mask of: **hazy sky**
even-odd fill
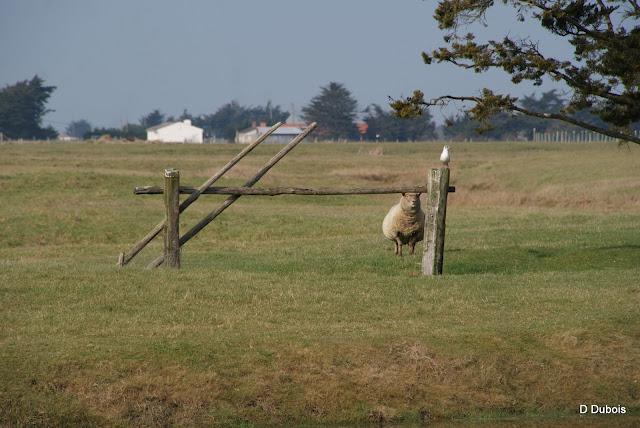
[[[442,45],[442,34],[432,17],[436,1],[406,0],[273,0],[109,1],[87,0],[0,0],[0,85],[5,86],[38,74],[49,84],[57,86],[48,106],[56,111],[47,115],[47,122],[62,130],[69,121],[85,118],[95,126],[118,126],[127,122],[137,122],[142,115],[157,107],[167,114],[179,115],[185,107],[193,114],[210,113],[232,99],[248,105],[263,104],[270,100],[289,111],[294,104],[296,113],[329,81],[342,82],[351,90],[362,108],[371,103],[387,104],[387,96],[407,95],[419,87],[430,97],[446,93],[469,95],[486,86],[501,90],[511,90],[518,95],[540,89],[528,85],[512,86],[503,73],[475,75],[446,65],[424,66],[419,53]],[[496,39],[506,34],[534,37],[551,54],[570,52],[564,42],[555,40],[538,26],[516,22],[510,9],[502,8],[488,16],[488,28],[480,28],[480,35]],[[434,117],[440,123],[444,113],[434,111]],[[555,87],[547,84],[543,89]]]

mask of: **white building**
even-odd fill
[[[73,141],[78,140],[78,138],[71,136],[63,132],[62,132],[58,134],[58,138],[57,139],[61,141]]]
[[[203,143],[203,129],[191,125],[191,120],[186,119],[186,120],[175,122],[167,122],[147,129],[147,140],[150,141],[170,142],[181,143]]]
[[[292,124],[283,124],[270,135],[265,141],[265,143],[287,143],[303,132],[304,125]],[[259,126],[255,126],[236,132],[235,142],[247,144],[254,142],[257,138],[267,132],[271,128],[262,122]]]

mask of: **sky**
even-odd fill
[[[387,106],[389,96],[410,95],[414,89],[422,89],[428,98],[444,94],[471,95],[486,87],[519,95],[562,87],[546,82],[541,89],[528,84],[512,85],[507,75],[497,71],[478,75],[445,64],[425,66],[419,54],[443,45],[443,34],[432,17],[437,2],[418,0],[270,0],[201,0],[179,1],[155,0],[0,0],[0,87],[38,75],[56,88],[47,106],[53,110],[44,121],[61,131],[72,120],[86,119],[96,126],[117,126],[136,122],[145,114],[156,108],[167,114],[178,115],[186,108],[194,115],[210,113],[233,99],[245,105],[261,105],[271,101],[299,118],[302,107],[330,81],[342,82],[352,93],[363,110],[371,102]],[[566,55],[571,52],[566,43],[553,37],[533,22],[517,23],[512,10],[500,5],[488,15],[486,26],[474,26],[480,40],[497,39],[505,35],[530,37],[541,42],[541,46],[547,55]],[[435,121],[442,124],[445,116],[457,112],[456,107],[432,111]]]

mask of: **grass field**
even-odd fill
[[[180,168],[183,185],[198,185],[240,150],[235,145],[75,144],[0,144],[0,425],[232,425],[237,426],[337,424],[511,421],[556,425],[624,426],[639,422],[640,406],[640,148],[601,144],[460,143],[452,145],[452,180],[458,191],[449,198],[444,277],[426,278],[419,274],[420,255],[394,258],[393,245],[382,237],[381,221],[397,195],[345,197],[243,197],[183,249],[181,271],[145,270],[143,266],[160,252],[160,240],[144,251],[129,268],[115,269],[116,257],[163,218],[162,196],[133,196],[134,185],[161,185],[164,167]],[[261,181],[261,185],[323,186],[424,185],[427,168],[435,166],[442,144],[421,144],[311,144],[299,146]],[[265,145],[239,164],[219,185],[239,185],[281,147]],[[579,404],[624,405],[628,414],[610,418],[596,416],[575,419]],[[205,195],[182,216],[183,231],[224,198]]]

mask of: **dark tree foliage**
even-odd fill
[[[517,112],[498,112],[487,118],[483,132],[478,133],[478,128],[482,129],[483,124],[476,120],[469,113],[464,113],[447,118],[443,131],[445,138],[457,140],[471,139],[482,140],[507,140],[530,139],[534,129],[538,132],[544,132],[560,130],[576,130],[580,128],[565,122],[530,116]],[[518,101],[518,105],[525,109],[546,113],[557,113],[566,108],[567,101],[555,90],[544,92],[538,97],[534,94],[524,96]],[[574,116],[586,122],[600,126],[605,124],[597,117],[585,110],[583,111],[575,112]]]
[[[302,108],[303,120],[310,122],[318,122],[318,127],[315,133],[322,138],[330,139],[355,138],[357,135],[357,129],[355,124],[355,120],[357,115],[357,102],[350,92],[342,83],[330,82],[327,86],[321,87],[321,92],[317,96],[313,97],[308,105]]]
[[[529,139],[532,133],[532,129],[527,117],[520,116],[502,112],[498,112],[488,119],[488,124],[491,125],[480,134],[477,129],[482,125],[478,121],[474,120],[468,113],[463,113],[456,116],[447,117],[443,131],[445,139],[459,140],[516,140]]]
[[[287,120],[289,113],[282,110],[280,106],[273,106],[270,101],[264,106],[260,106],[246,107],[241,105],[236,101],[232,101],[219,108],[215,113],[208,115],[203,115],[193,119],[193,124],[203,128],[207,136],[214,136],[230,140],[235,138],[236,132],[250,127],[254,122],[258,124],[263,122],[270,125],[280,121],[283,122]]]
[[[179,116],[178,120],[182,121],[185,120],[194,120],[194,117],[189,113],[187,109],[183,109],[183,111],[181,115]]]
[[[479,125],[477,121],[473,120],[466,112],[458,115],[448,117],[445,122],[445,126],[441,129],[446,140],[456,140],[477,139],[477,129]],[[490,139],[486,135],[482,135],[487,139]]]
[[[65,132],[69,135],[73,137],[81,139],[85,137],[85,135],[91,132],[92,126],[87,120],[81,119],[82,120],[73,121],[65,128]]]
[[[513,83],[528,81],[541,86],[544,77],[565,83],[572,92],[569,102],[559,111],[547,114],[524,106],[515,97],[496,93],[486,88],[477,96],[442,95],[427,101],[421,91],[415,91],[411,97],[393,102],[392,107],[400,117],[417,115],[425,107],[439,105],[453,100],[473,102],[473,106],[466,110],[470,117],[486,125],[489,118],[499,112],[516,112],[543,119],[558,119],[583,128],[640,144],[640,140],[631,133],[632,124],[640,119],[640,28],[637,21],[640,16],[640,3],[636,0],[562,0],[552,1],[530,0],[525,1],[505,0],[501,2],[514,8],[518,18],[522,21],[529,19],[536,21],[545,29],[572,45],[573,58],[555,58],[544,55],[535,39],[514,39],[508,35],[499,40],[477,42],[473,34],[462,34],[463,27],[475,22],[482,22],[488,9],[496,4],[493,0],[444,0],[439,2],[434,17],[439,22],[439,27],[447,32],[444,46],[422,55],[426,64],[446,62],[479,73],[491,69],[501,69],[509,74]],[[598,117],[602,126],[586,121],[576,112],[586,110]]]
[[[290,113],[282,110],[280,106],[273,106],[270,100],[265,106],[257,106],[248,108],[248,115],[250,122],[273,124],[277,122],[284,122],[289,118]]]
[[[0,90],[0,130],[6,138],[17,139],[37,139],[56,138],[57,132],[51,127],[42,128],[42,119],[50,110],[46,108],[46,103],[56,87],[44,85],[44,80],[36,75],[30,80],[25,80],[6,86]]]
[[[204,128],[206,134],[209,135],[224,138],[230,140],[234,138],[236,131],[247,127],[250,123],[246,116],[246,109],[236,101],[232,101],[219,108],[215,113],[208,115],[202,115],[196,126],[200,126]]]
[[[428,111],[426,111],[420,117],[405,119],[399,118],[390,111],[384,110],[380,105],[372,104],[365,111],[364,121],[368,126],[365,137],[370,140],[405,141],[426,140],[435,138],[435,125]]]
[[[518,104],[525,110],[553,114],[559,114],[568,109],[568,103],[555,89],[541,94],[540,98],[536,98],[535,94],[527,95],[518,100]],[[564,121],[549,119],[518,113],[512,116],[521,135],[525,135],[531,138],[531,133],[534,128],[539,132],[545,132],[559,130],[577,130],[581,128]],[[587,110],[580,110],[571,112],[572,117],[589,124],[606,129],[607,124],[596,115]]]
[[[140,118],[139,123],[144,129],[159,125],[165,122],[165,115],[157,109]]]
[[[144,126],[137,124],[127,124],[120,128],[95,128],[85,134],[84,138],[89,139],[97,139],[106,136],[116,139],[125,139],[129,140],[142,139],[142,140],[146,139],[146,129]]]
[[[127,124],[122,127],[122,138],[130,140],[137,139],[146,140],[147,135],[145,127],[141,125],[137,124]]]

